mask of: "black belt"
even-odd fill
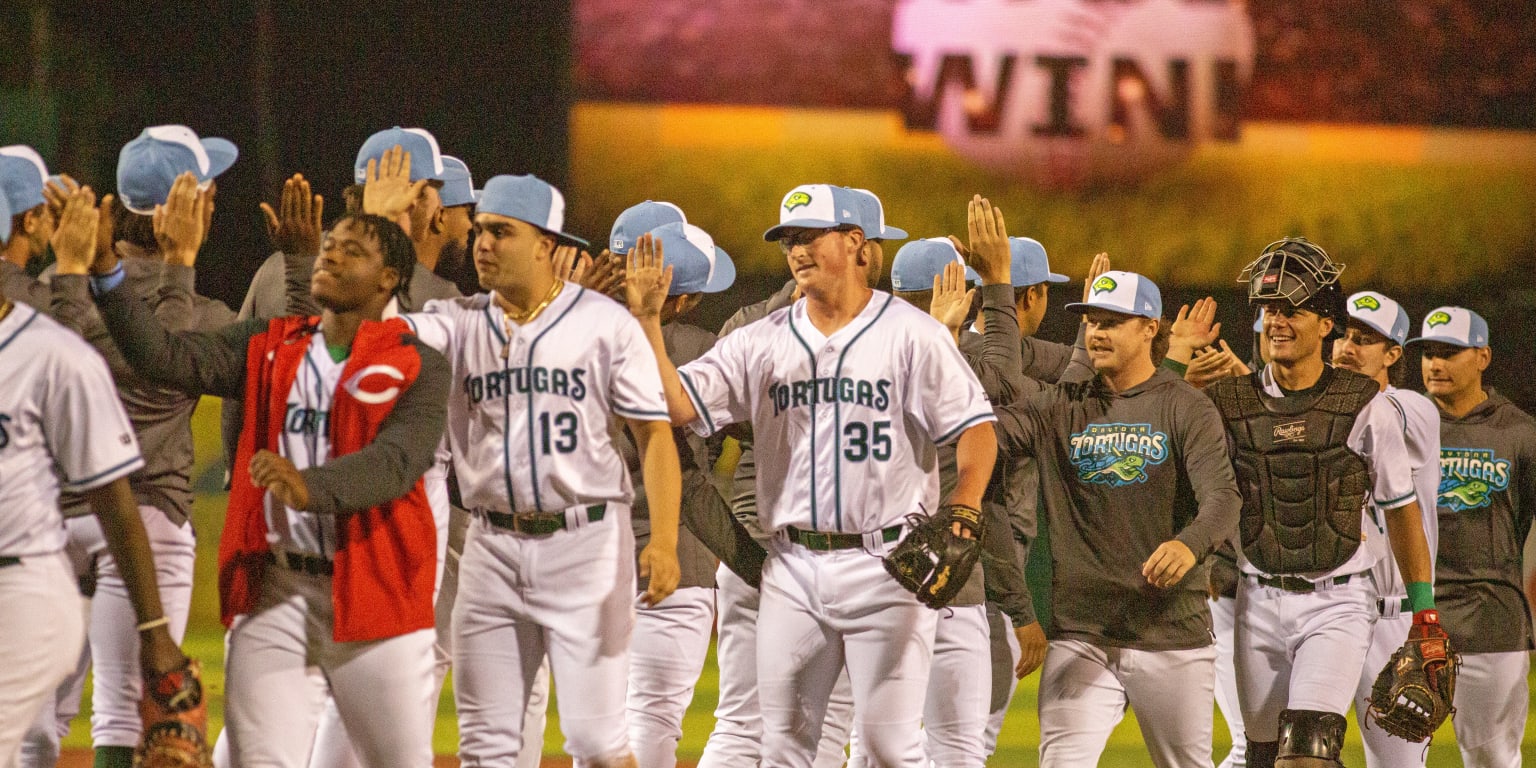
[[[806,531],[789,525],[786,529],[787,537],[791,542],[812,550],[823,551],[853,549],[864,547],[864,534],[852,533]],[[895,542],[900,536],[903,526],[899,524],[882,529],[880,533],[884,543]]]
[[[21,558],[17,557],[6,556],[4,557],[0,557],[0,568],[4,568],[21,564]]]
[[[1317,583],[1304,577],[1291,575],[1268,576],[1257,574],[1250,574],[1260,585],[1280,589],[1287,592],[1304,594],[1318,591]],[[1346,584],[1353,578],[1354,574],[1333,577],[1324,581],[1335,586]]]
[[[291,552],[282,552],[268,551],[266,559],[268,563],[293,571],[316,576],[332,576],[334,571],[334,564],[332,560],[322,556]]]
[[[519,513],[511,514],[488,511],[483,511],[487,521],[496,527],[532,535],[547,535],[567,528],[565,513]],[[588,523],[595,523],[603,520],[606,514],[606,502],[585,507]]]
[[[1400,599],[1399,608],[1399,613],[1411,613],[1411,604],[1409,598],[1404,597]],[[1379,598],[1376,602],[1378,613],[1384,616],[1387,614],[1387,609],[1390,604],[1386,599]]]

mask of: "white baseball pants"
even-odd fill
[[[1529,689],[1530,657],[1527,652],[1503,653],[1464,653],[1455,692],[1455,704],[1459,714],[1453,721],[1458,745],[1466,768],[1518,768],[1522,762],[1521,746],[1529,707]]]
[[[1397,606],[1393,606],[1386,616],[1379,617],[1371,630],[1370,645],[1366,653],[1357,685],[1354,699],[1356,719],[1365,748],[1367,768],[1421,768],[1425,767],[1426,744],[1410,742],[1390,734],[1368,721],[1367,713],[1370,703],[1372,686],[1378,674],[1387,664],[1392,654],[1402,646],[1412,625],[1413,613],[1401,613]],[[1456,699],[1461,700],[1459,685]]]
[[[1236,598],[1208,598],[1212,619],[1216,657],[1214,665],[1215,677],[1214,693],[1217,705],[1228,726],[1232,747],[1217,768],[1247,768],[1246,749],[1247,743],[1238,695],[1234,658],[1234,638],[1236,614]]]
[[[47,699],[76,665],[84,639],[84,618],[77,584],[65,555],[60,552],[23,558],[21,563],[0,569],[0,647],[0,723],[0,765],[9,768],[17,765],[22,738]]]
[[[759,593],[723,565],[718,568],[716,593],[718,622],[716,655],[719,672],[719,697],[715,714],[716,722],[698,764],[699,768],[758,768],[761,754],[762,718],[757,689],[757,650]],[[846,760],[844,749],[849,740],[852,718],[852,696],[845,670],[840,676],[827,703],[821,738],[813,766],[817,768],[840,768]]]
[[[1235,634],[1235,668],[1244,725],[1249,739],[1258,742],[1278,741],[1280,712],[1288,708],[1345,714],[1353,698],[1377,614],[1375,589],[1369,577],[1361,573],[1343,585],[1326,585],[1313,593],[1294,593],[1258,584],[1250,575],[1239,577]]]
[[[759,619],[758,667],[759,695],[763,716],[762,765],[810,768],[815,760],[828,701],[845,664],[854,698],[854,726],[871,762],[883,766],[921,766],[925,764],[920,728],[932,657],[936,615],[888,575],[878,558],[860,549],[817,552],[774,538],[764,567]]]
[[[302,768],[308,764],[325,699],[326,682],[362,764],[370,768],[432,765],[430,699],[433,687],[433,629],[424,629],[374,642],[338,642],[334,641],[331,577],[308,575],[273,566],[266,569],[257,609],[238,619],[229,632],[226,665],[226,732],[232,765],[242,768]]]
[[[547,653],[556,687],[581,693],[558,698],[565,748],[577,766],[620,759],[630,754],[625,708],[629,646],[634,619],[635,581],[634,546],[627,508],[610,502],[604,520],[539,537],[499,529],[478,518],[471,522],[460,567],[459,590],[452,621],[455,662],[455,696],[460,726],[460,757],[464,766],[513,768],[524,745],[523,723],[537,672]]]
[[[656,605],[638,608],[630,648],[629,683],[626,704],[631,742],[639,768],[675,768],[677,744],[682,734],[682,722],[707,655],[715,618],[715,589],[702,587],[680,588]]]
[[[1156,768],[1206,768],[1210,766],[1213,722],[1210,704],[1213,696],[1215,647],[1211,646],[1186,650],[1146,651],[1097,645],[1078,640],[1065,639],[1050,641],[1041,674],[1038,706],[1041,726],[1040,768],[1092,768],[1097,765],[1112,731],[1124,716],[1127,706],[1134,709],[1149,756]]]

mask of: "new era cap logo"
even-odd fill
[[[785,199],[783,206],[787,211],[792,211],[797,208],[811,204],[811,196],[805,192],[794,192]]]
[[[1381,307],[1380,303],[1375,297],[1369,296],[1363,296],[1354,300],[1354,308],[1361,310],[1379,310]]]
[[[1426,323],[1429,327],[1433,327],[1449,323],[1452,319],[1450,315],[1443,311],[1437,311],[1427,318]]]
[[[1111,292],[1117,288],[1117,283],[1114,279],[1107,276],[1102,276],[1093,283],[1091,291],[1094,293]]]

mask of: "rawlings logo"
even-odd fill
[[[799,207],[807,206],[812,202],[812,198],[808,193],[801,191],[797,191],[786,197],[783,206],[786,211],[792,211]]]
[[[1426,320],[1426,325],[1430,327],[1435,327],[1441,325],[1448,324],[1452,319],[1450,315],[1444,311],[1436,311],[1429,316]]]
[[[1273,439],[1278,443],[1302,442],[1306,440],[1306,421],[1296,421],[1276,425],[1273,429]]]
[[[1101,276],[1092,284],[1092,292],[1096,294],[1104,292],[1112,292],[1118,287],[1117,283],[1114,279],[1107,276]]]
[[[371,405],[386,403],[398,396],[400,391],[399,387],[391,386],[376,392],[364,391],[361,386],[363,380],[372,375],[381,375],[396,382],[405,382],[405,375],[392,365],[369,365],[360,370],[344,383],[344,388],[352,397],[360,402]]]
[[[1377,310],[1381,309],[1381,304],[1374,296],[1367,295],[1357,298],[1353,303],[1354,308],[1358,310]]]

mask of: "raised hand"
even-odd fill
[[[309,182],[299,173],[285,181],[276,212],[267,202],[259,204],[265,218],[267,233],[277,251],[288,254],[303,255],[318,255],[323,224],[323,196],[312,193]]]
[[[62,218],[63,210],[70,196],[81,187],[78,183],[66,174],[60,174],[58,181],[50,179],[45,182],[43,193],[49,211],[56,222]]]
[[[969,312],[970,307],[977,293],[976,289],[968,288],[965,278],[965,268],[957,261],[946,264],[942,272],[934,277],[930,310],[930,315],[946,326],[957,343],[960,330]]]
[[[410,181],[411,155],[399,145],[387,150],[378,160],[370,159],[367,164],[363,197],[363,211],[398,221],[414,204],[427,184],[427,180]]]
[[[641,236],[629,253],[624,279],[625,299],[633,315],[640,318],[658,317],[667,297],[673,274],[672,266],[664,266],[664,249],[660,240],[647,234]]]
[[[1251,372],[1247,365],[1233,352],[1224,340],[1219,340],[1220,350],[1209,347],[1196,351],[1186,370],[1184,379],[1197,388],[1203,388],[1222,378],[1247,375]]]
[[[1219,322],[1215,322],[1217,304],[1213,297],[1206,297],[1195,302],[1194,306],[1185,305],[1181,307],[1171,327],[1170,348],[1185,348],[1192,354],[1194,350],[1206,347],[1216,343],[1219,337],[1221,327]]]
[[[592,261],[591,268],[575,280],[584,287],[611,297],[617,300],[624,301],[625,270],[623,257],[612,254],[609,250],[605,249]]]
[[[1111,270],[1110,258],[1106,252],[1100,252],[1094,256],[1084,283],[1082,300],[1085,304],[1091,300],[1092,287],[1099,277]]]
[[[1011,252],[1002,211],[978,194],[973,197],[968,206],[968,232],[969,236],[967,262],[978,274],[984,284],[1011,284]]]
[[[253,484],[270,492],[279,503],[296,510],[306,510],[309,500],[309,492],[305,481],[301,473],[291,461],[272,451],[263,449],[259,451],[252,457],[249,468],[250,476]]]
[[[84,275],[89,274],[97,252],[97,240],[100,216],[95,206],[95,196],[90,187],[76,186],[64,197],[56,228],[49,242],[57,259],[57,273],[61,275]]]
[[[201,192],[197,178],[190,172],[185,172],[175,180],[165,203],[157,206],[153,215],[153,228],[161,256],[167,263],[193,266],[206,234],[207,209],[210,199]]]
[[[580,255],[576,246],[567,244],[558,244],[554,250],[552,257],[552,265],[555,277],[561,280],[569,280],[576,281],[575,272],[579,265]]]

